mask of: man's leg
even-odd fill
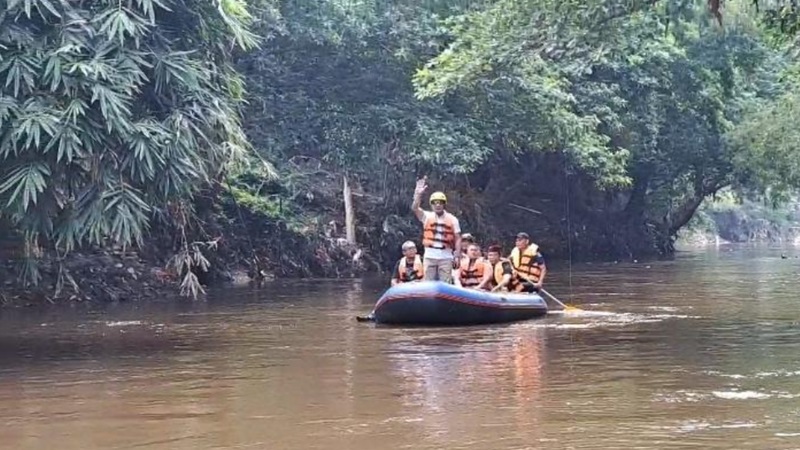
[[[439,280],[446,283],[450,284],[454,283],[453,282],[452,276],[453,264],[452,260],[446,259],[436,260],[437,264]]]
[[[429,281],[433,281],[437,279],[437,275],[438,271],[437,261],[425,258],[423,261],[424,276],[424,280]]]

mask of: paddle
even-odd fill
[[[356,320],[359,322],[365,322],[374,321],[374,316],[370,314],[371,315],[363,316],[356,316]]]
[[[554,296],[545,290],[546,289],[541,288],[539,291],[564,308],[565,311],[582,311],[578,308],[573,306],[569,306],[565,304],[559,300]]]
[[[542,288],[537,291],[543,293],[552,300],[564,308],[564,311],[582,311],[578,308],[573,306],[569,306],[565,304],[559,300],[554,296]],[[518,277],[523,280],[529,283],[536,284],[532,280],[518,273]]]

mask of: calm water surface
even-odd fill
[[[354,315],[367,313],[384,288],[379,282],[339,281],[281,283],[257,290],[226,290],[202,302],[182,302],[165,305],[122,305],[91,313],[69,309],[0,312],[0,449],[442,449],[783,449],[800,448],[800,288],[800,250],[763,250],[725,248],[681,254],[676,261],[632,264],[582,265],[573,268],[571,287],[565,269],[554,273],[548,290],[587,311],[508,325],[459,328],[389,328],[355,322]]]

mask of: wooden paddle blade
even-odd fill
[[[375,320],[373,319],[375,318],[371,315],[367,315],[369,316],[356,316],[356,320],[359,322],[367,322]]]

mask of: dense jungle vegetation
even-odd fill
[[[198,295],[204,284],[242,272],[255,279],[265,276],[344,276],[390,267],[403,240],[419,239],[420,229],[409,209],[415,179],[426,174],[432,189],[447,191],[450,209],[479,240],[505,242],[518,231],[528,231],[551,257],[618,259],[672,254],[675,238],[706,199],[725,189],[760,203],[786,204],[800,184],[800,92],[795,40],[798,14],[793,2],[658,0],[317,0],[0,0],[0,241],[2,302],[38,291],[46,298],[123,299],[179,284],[185,294]]]

